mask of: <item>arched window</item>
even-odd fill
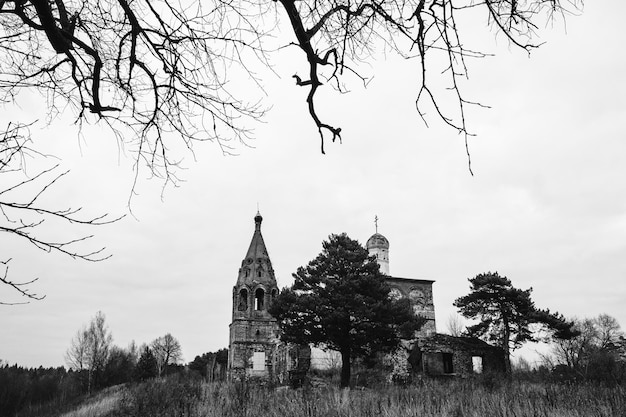
[[[248,308],[248,292],[245,288],[240,290],[239,295],[238,311],[246,311]]]
[[[423,291],[419,289],[418,289],[413,288],[409,293],[409,297],[413,305],[417,306],[420,308],[424,308],[424,307],[426,303],[426,297]]]
[[[262,271],[259,269],[257,272],[257,277],[260,277],[258,278],[262,277]]]
[[[263,309],[264,307],[264,290],[260,288],[255,291],[255,310],[259,311]]]
[[[399,300],[403,298],[403,294],[402,293],[398,288],[394,287],[392,287],[389,292],[389,298],[393,300]]]

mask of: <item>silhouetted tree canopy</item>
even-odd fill
[[[565,379],[592,380],[619,384],[626,380],[626,339],[617,320],[611,316],[604,313],[594,318],[578,319],[573,320],[575,330],[578,334],[573,338],[553,341],[552,358],[555,362],[558,377]]]
[[[549,336],[561,339],[571,338],[577,334],[573,328],[573,323],[565,320],[562,315],[537,308],[530,296],[532,289],[523,290],[513,287],[511,281],[506,277],[501,276],[497,273],[488,272],[469,279],[470,285],[470,294],[457,298],[454,303],[464,317],[477,320],[478,323],[467,327],[467,333],[471,336],[479,337],[495,344],[503,349],[505,353],[507,372],[511,371],[510,352],[520,347],[524,342],[541,340],[540,330],[545,330],[549,332]],[[530,325],[538,325],[538,328]]]
[[[29,413],[20,413],[21,410],[25,410],[30,407],[41,407],[43,403],[53,408],[57,407],[61,404],[68,403],[82,393],[77,372],[68,371],[64,367],[50,368],[27,368],[16,365],[9,366],[0,359],[0,415],[4,416],[27,415],[33,415]],[[44,415],[40,408],[40,415]]]
[[[198,373],[203,377],[208,379],[209,381],[220,380],[224,380],[226,376],[226,371],[228,360],[228,349],[223,348],[215,352],[208,352],[197,356],[188,364],[188,368]]]
[[[139,381],[143,381],[158,376],[158,367],[156,358],[151,349],[146,345],[140,356],[135,369],[135,379]]]
[[[104,367],[102,379],[102,386],[111,386],[129,382],[133,379],[136,364],[138,359],[137,356],[137,352],[130,349],[126,349],[115,346],[111,346],[109,353],[108,358]]]
[[[414,315],[407,299],[396,300],[389,296],[390,289],[387,285],[376,261],[358,241],[350,239],[345,233],[331,236],[322,243],[323,251],[305,267],[300,267],[293,276],[295,281],[291,287],[283,289],[268,310],[278,321],[282,331],[282,340],[299,344],[312,344],[339,351],[342,358],[341,387],[347,387],[350,382],[351,359],[361,357],[367,357],[380,353],[392,351],[398,347],[401,338],[412,338],[415,332],[424,323],[423,319]]]
[[[150,344],[151,348],[157,362],[158,375],[162,376],[168,366],[177,364],[182,361],[182,353],[181,346],[178,340],[169,333],[156,339]]]

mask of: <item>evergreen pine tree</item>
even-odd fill
[[[141,355],[135,369],[135,379],[139,381],[143,381],[152,378],[156,377],[158,373],[157,365],[157,361],[151,349],[146,346],[141,354]]]
[[[513,287],[511,281],[506,277],[502,277],[495,273],[488,272],[469,279],[470,285],[470,293],[455,300],[454,306],[458,307],[463,317],[479,320],[477,324],[467,327],[467,333],[471,336],[479,337],[496,344],[504,350],[507,374],[511,372],[510,352],[518,348],[526,341],[540,341],[539,330],[546,330],[554,337],[564,339],[575,336],[576,332],[572,330],[573,323],[566,321],[562,315],[545,310],[538,309],[535,305],[530,296],[532,289],[523,290]],[[535,324],[539,327],[531,328],[531,324]]]
[[[392,351],[398,347],[401,338],[413,338],[416,330],[424,323],[423,319],[414,315],[407,299],[396,300],[389,296],[390,289],[380,271],[376,261],[358,241],[350,239],[345,233],[330,236],[328,241],[323,241],[323,251],[305,267],[300,267],[294,275],[295,282],[291,287],[283,290],[273,303],[269,311],[278,320],[282,330],[282,340],[289,342],[322,346],[340,352],[342,358],[341,387],[349,387],[351,371],[351,360],[360,357],[370,357],[376,354]]]

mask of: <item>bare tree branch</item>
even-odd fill
[[[59,164],[40,170],[32,177],[27,174],[27,160],[37,157],[45,159],[50,157],[31,149],[28,126],[10,123],[5,131],[0,134],[0,175],[23,174],[10,176],[9,180],[20,177],[25,178],[6,185],[0,191],[0,231],[25,240],[36,247],[46,252],[58,252],[76,259],[95,262],[110,258],[104,253],[105,247],[85,251],[81,245],[94,236],[88,235],[60,240],[45,237],[45,225],[49,222],[61,221],[76,225],[93,226],[109,224],[118,221],[122,217],[112,218],[106,214],[94,217],[80,216],[82,208],[49,208],[40,204],[40,199],[70,171],[59,172]],[[0,281],[30,299],[39,300],[43,298],[28,290],[28,286],[38,280],[34,279],[18,283],[8,278],[8,260],[1,263],[5,266],[4,274]],[[1,301],[0,304],[15,304]]]
[[[246,60],[255,59],[267,64],[265,51],[261,42],[262,35],[254,18],[260,5],[245,0],[235,3],[217,0],[205,7],[202,2],[178,2],[143,0],[74,1],[70,0],[3,1],[0,10],[0,91],[8,101],[25,89],[37,89],[46,95],[52,113],[60,112],[55,103],[60,99],[76,112],[78,119],[89,121],[92,114],[112,128],[118,138],[130,146],[136,157],[136,169],[145,164],[154,175],[164,179],[166,184],[177,181],[175,170],[179,163],[170,153],[178,145],[172,138],[182,138],[182,146],[191,150],[194,141],[217,141],[224,152],[230,152],[233,141],[244,142],[251,136],[247,122],[263,116],[264,110],[257,102],[236,98],[230,91],[228,74],[236,72],[253,75],[247,68]]]
[[[135,157],[132,197],[140,169],[147,167],[152,176],[163,179],[164,186],[178,183],[177,171],[181,162],[180,151],[193,154],[193,143],[213,140],[225,154],[253,136],[248,124],[264,116],[265,108],[246,82],[262,91],[262,79],[253,69],[260,64],[270,69],[271,49],[265,41],[280,30],[280,17],[286,15],[295,39],[292,44],[305,53],[307,76],[293,74],[297,86],[307,89],[307,110],[318,131],[323,154],[325,138],[342,141],[342,127],[328,120],[317,100],[320,89],[328,84],[342,94],[347,91],[344,80],[354,77],[365,85],[370,78],[362,64],[369,64],[381,46],[407,59],[415,58],[421,79],[416,89],[416,111],[426,124],[428,109],[464,139],[470,173],[472,169],[468,139],[472,135],[466,119],[469,106],[485,106],[466,97],[462,89],[468,74],[467,59],[487,56],[465,45],[459,14],[483,11],[492,27],[512,44],[528,52],[541,44],[536,42],[539,20],[563,16],[582,7],[581,0],[307,0],[101,0],[1,0],[0,5],[0,102],[12,103],[23,90],[41,91],[49,110],[48,120],[63,112],[72,112],[78,124],[98,122],[108,126],[119,143]],[[0,190],[0,231],[18,236],[46,252],[52,251],[91,261],[106,259],[102,249],[84,252],[76,248],[92,236],[62,240],[41,238],[39,234],[45,221],[60,220],[79,225],[100,225],[117,221],[106,216],[82,217],[79,208],[46,209],[38,203],[66,174],[56,165]],[[0,136],[0,173],[22,171],[26,156],[38,154],[20,132],[26,125],[12,124]]]
[[[31,292],[28,288],[28,286],[38,280],[38,278],[33,279],[29,281],[23,282],[16,282],[12,281],[8,278],[8,274],[9,268],[8,263],[12,260],[9,259],[5,261],[0,261],[0,264],[4,267],[4,271],[0,277],[0,282],[7,285],[18,292],[22,296],[32,300],[41,300],[45,298],[46,295],[40,296],[35,293]],[[16,302],[5,302],[0,299],[0,305],[11,305],[26,304],[30,301]]]
[[[319,131],[324,153],[324,131],[331,132],[333,141],[340,136],[341,128],[327,124],[320,119],[315,103],[316,92],[322,86],[321,77],[337,81],[347,67],[361,79],[367,79],[358,71],[358,63],[370,59],[373,49],[382,44],[406,58],[418,58],[420,63],[421,83],[417,92],[416,106],[418,113],[426,123],[425,107],[432,106],[439,118],[464,137],[470,173],[471,163],[468,140],[471,135],[466,122],[467,105],[486,107],[478,102],[469,100],[462,94],[459,79],[468,77],[465,58],[483,58],[485,54],[467,48],[462,41],[456,18],[458,12],[471,9],[484,8],[494,26],[504,33],[511,43],[529,52],[540,45],[531,42],[535,35],[536,21],[542,14],[551,17],[557,12],[563,14],[567,12],[562,3],[568,3],[574,10],[582,6],[582,1],[536,0],[521,2],[514,0],[485,0],[481,2],[442,0],[331,0],[322,2],[315,0],[277,0],[283,7],[289,19],[299,48],[304,51],[309,67],[308,80],[294,74],[296,85],[308,88],[307,104],[309,112]],[[426,72],[436,68],[435,61],[445,59],[446,67],[437,77],[447,81],[447,86],[436,91]],[[451,115],[442,108],[450,91],[454,96],[456,107]],[[330,73],[323,72],[324,65],[331,67]]]
[[[486,56],[465,46],[456,15],[473,10],[484,10],[491,25],[514,45],[528,52],[540,45],[534,41],[540,19],[569,13],[582,7],[582,0],[348,0],[259,0],[211,1],[117,0],[92,1],[64,0],[7,0],[0,3],[0,99],[11,100],[23,89],[38,89],[47,95],[52,113],[61,112],[55,103],[60,100],[74,110],[82,124],[92,114],[112,128],[119,141],[132,146],[138,170],[144,164],[167,184],[177,182],[176,171],[180,161],[171,154],[179,144],[191,151],[194,141],[215,141],[226,154],[232,152],[233,141],[244,143],[252,136],[247,123],[263,116],[264,109],[257,100],[237,98],[229,83],[249,80],[262,89],[262,83],[250,66],[260,62],[269,67],[269,51],[265,42],[278,28],[276,13],[285,13],[295,37],[295,43],[304,53],[309,67],[306,77],[295,74],[296,85],[307,88],[307,109],[318,130],[323,153],[325,136],[341,140],[342,128],[324,120],[314,99],[326,81],[343,93],[342,79],[347,72],[365,82],[369,77],[363,74],[359,64],[370,61],[374,53],[381,45],[407,58],[418,58],[421,83],[416,92],[417,111],[426,123],[426,110],[431,106],[438,117],[464,137],[470,167],[468,139],[470,135],[466,120],[467,105],[480,105],[478,101],[465,99],[459,79],[467,77],[466,58]],[[432,83],[426,72],[440,72],[439,64],[443,58],[446,67],[435,77],[447,84]],[[451,91],[456,105],[448,110],[447,96]],[[124,133],[128,130],[133,132],[132,140]],[[242,94],[250,97],[250,88]]]

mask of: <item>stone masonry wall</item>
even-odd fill
[[[482,361],[482,372],[504,372],[504,352],[499,348],[490,345],[476,338],[462,337],[455,337],[448,335],[436,334],[428,337],[420,338],[416,347],[421,352],[422,369],[417,371],[422,371],[428,375],[438,375],[451,374],[465,376],[474,374],[473,357],[480,357]],[[452,372],[446,371],[444,363],[451,358],[452,364]]]
[[[435,311],[434,307],[432,285],[434,281],[412,279],[393,277],[387,277],[386,281],[391,288],[391,292],[392,296],[409,299],[411,306],[415,314],[424,317],[428,320],[417,334],[420,336],[424,336],[436,333]]]

